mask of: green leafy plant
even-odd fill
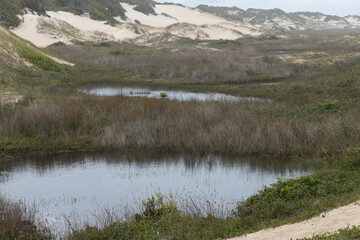
[[[64,46],[67,44],[63,43],[65,42],[60,41],[56,42],[50,45],[51,46],[57,47],[58,46]]]
[[[164,92],[162,92],[161,94],[160,92],[160,97],[163,99],[167,98],[168,95]]]
[[[345,164],[346,167],[354,170],[360,168],[360,147],[356,147],[354,148],[349,148],[347,151],[346,157]]]
[[[110,42],[106,42],[102,41],[104,42],[100,42],[92,45],[95,47],[110,47],[111,45],[111,43]]]
[[[310,109],[316,112],[323,113],[333,113],[337,112],[346,106],[346,103],[338,100],[328,100],[323,103],[318,103],[313,105]]]
[[[174,202],[171,200],[166,201],[165,202],[164,197],[161,193],[157,193],[155,197],[153,196],[142,203],[144,207],[144,211],[140,214],[136,214],[135,217],[136,221],[147,220],[157,220],[166,215],[166,214],[175,213],[178,211],[176,206]]]
[[[23,57],[31,63],[46,71],[53,72],[64,73],[64,71],[55,61],[48,57],[40,53],[25,49],[23,49],[21,53]]]

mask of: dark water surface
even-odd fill
[[[170,194],[182,204],[190,199],[206,209],[206,202],[208,201],[215,205],[224,205],[224,210],[234,209],[237,201],[245,199],[264,187],[274,183],[278,177],[294,178],[309,173],[309,169],[298,163],[287,163],[277,160],[270,160],[259,158],[234,158],[211,156],[204,157],[184,156],[129,156],[121,154],[106,154],[65,153],[52,156],[44,156],[7,161],[2,166],[0,173],[0,192],[12,200],[22,200],[28,203],[35,203],[38,208],[38,221],[46,225],[57,232],[64,232],[66,224],[65,219],[70,219],[81,227],[85,222],[92,224],[99,223],[99,216],[104,217],[104,209],[115,212],[121,219],[127,211],[138,210],[142,200],[160,192],[166,196]]]

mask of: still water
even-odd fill
[[[167,94],[166,98],[171,100],[186,101],[194,100],[201,101],[260,101],[271,102],[271,99],[264,99],[253,97],[239,97],[218,93],[198,93],[182,91],[158,90],[153,90],[142,88],[116,87],[98,87],[96,88],[87,88],[77,89],[81,92],[95,95],[100,96],[109,96],[120,95],[134,97],[162,98],[159,96],[163,92]]]
[[[302,165],[272,160],[258,159],[244,159],[213,156],[200,157],[188,156],[131,156],[120,154],[84,154],[64,153],[53,156],[45,156],[6,161],[0,170],[0,192],[12,200],[22,200],[29,204],[35,203],[39,213],[37,217],[39,223],[44,224],[58,234],[64,233],[66,226],[66,219],[70,220],[74,225],[81,227],[84,223],[99,224],[99,218],[103,217],[104,210],[113,211],[120,218],[124,217],[128,211],[138,211],[142,200],[160,192],[166,196],[173,195],[174,199],[185,206],[187,201],[191,200],[200,206],[205,206],[202,210],[206,214],[207,201],[215,206],[221,205],[224,211],[234,209],[237,201],[245,199],[264,187],[274,183],[278,177],[294,178],[308,173],[311,171]]]

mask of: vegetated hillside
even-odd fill
[[[204,12],[208,12],[220,17],[224,18],[231,21],[238,21],[243,22],[243,18],[241,16],[243,13],[245,11],[237,7],[231,7],[233,8],[225,7],[217,7],[204,5],[200,5],[196,8]]]
[[[120,2],[122,2],[127,3],[131,5],[135,5],[136,7],[133,9],[139,12],[143,13],[147,15],[151,14],[156,15],[156,13],[154,9],[156,2],[155,2],[151,0],[120,0]]]
[[[265,10],[252,8],[245,10],[235,7],[214,7],[203,5],[201,5],[196,8],[202,11],[211,13],[229,20],[234,21],[234,20],[247,22],[253,25],[259,25],[266,29],[287,30],[292,30],[299,29],[297,30],[313,29],[318,30],[325,29],[348,28],[355,28],[360,26],[360,16],[347,16],[343,18],[338,16],[324,14],[317,12],[304,12],[286,13],[280,9],[276,9]]]
[[[0,22],[7,26],[16,26],[21,22],[17,15],[22,14],[23,9],[27,8],[39,14],[46,14],[46,11],[65,11],[77,14],[89,13],[91,18],[95,20],[107,21],[108,23],[113,24],[118,22],[114,17],[119,17],[124,20],[126,20],[125,11],[119,3],[120,2],[125,2],[136,6],[134,10],[148,14],[155,14],[153,7],[155,2],[148,0],[83,0],[0,0]]]
[[[30,90],[39,91],[45,93],[62,91],[68,89],[68,78],[67,73],[64,67],[45,55],[38,49],[28,42],[19,38],[4,28],[0,26],[0,89],[3,91],[7,91],[24,93]]]

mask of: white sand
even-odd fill
[[[45,47],[59,41],[67,41],[67,39],[51,36],[50,34],[42,33],[38,31],[38,21],[41,17],[41,19],[45,19],[45,17],[43,17],[36,15],[30,14],[26,14],[23,16],[23,20],[22,22],[17,28],[12,30],[12,32],[21,37],[31,42],[40,47]]]
[[[234,23],[208,13],[203,13],[198,10],[186,7],[175,5],[156,5],[155,10],[158,15],[146,15],[133,9],[135,7],[125,3],[121,3],[122,7],[126,10],[126,15],[128,19],[125,21],[119,18],[115,18],[123,23],[116,26],[107,25],[104,21],[98,21],[90,19],[89,15],[85,14],[80,16],[67,12],[60,11],[58,12],[48,11],[49,18],[28,13],[23,16],[23,21],[13,32],[23,38],[30,41],[40,47],[45,47],[56,42],[61,41],[68,43],[73,39],[95,41],[121,41],[133,39],[155,33],[169,32],[177,36],[204,39],[238,39],[244,35],[259,35],[261,32],[245,23]],[[137,28],[134,24],[137,19],[142,25]],[[188,25],[181,25],[173,27],[173,24],[188,23]],[[178,28],[183,26],[184,29]]]
[[[345,20],[351,24],[357,27],[360,27],[360,19],[350,16],[346,16],[348,17],[345,17]]]
[[[230,240],[272,240],[274,239],[279,240],[302,239],[300,238],[310,237],[336,231],[347,227],[358,226],[360,225],[360,201],[334,210],[329,212],[320,214],[320,216],[311,219],[303,222],[287,225],[272,229],[268,229],[264,230],[244,236],[236,238]]]
[[[160,28],[164,28],[168,26],[178,22],[176,19],[165,16],[160,14],[158,15],[147,15],[137,11],[132,8],[136,7],[126,3],[121,3],[122,7],[126,10],[127,21],[133,23],[135,23],[135,19],[136,20],[140,21],[141,24],[147,25],[153,27]],[[119,17],[117,20],[122,21]]]
[[[120,41],[128,39],[132,39],[138,37],[139,35],[135,33],[135,27],[128,24],[123,24],[115,27],[107,24],[103,21],[97,21],[90,19],[87,15],[80,16],[67,12],[56,12],[48,11],[47,14],[52,18],[49,18],[32,14],[24,14],[22,23],[16,28],[12,30],[14,33],[23,38],[30,41],[40,47],[45,47],[56,42],[61,41],[67,43],[75,37],[71,36],[67,36],[65,32],[61,34],[61,26],[60,28],[58,22],[66,23],[70,25],[79,32],[79,36],[84,40],[91,40],[95,41],[108,40],[115,40]],[[59,34],[57,36],[52,30],[42,29],[39,24],[39,19],[43,22],[48,23],[54,27],[58,27]]]
[[[196,25],[205,25],[203,24],[211,25],[218,24],[223,22],[227,22],[228,21],[224,19],[208,13],[204,13],[187,7],[184,7],[176,5],[156,5],[155,8],[155,12],[158,14],[165,13],[179,20],[177,21],[179,22],[188,23]]]
[[[88,35],[94,35],[94,33],[103,33],[105,34],[104,38],[106,39],[106,35],[112,36],[115,40],[122,40],[129,39],[137,37],[137,34],[126,25],[125,26],[115,27],[109,25],[104,21],[98,21],[91,19],[86,15],[79,16],[68,12],[61,12],[63,11],[56,12],[48,11],[47,13],[50,17],[58,19],[66,22],[76,28],[84,32],[88,33]]]
[[[212,26],[207,26],[201,29],[205,32],[205,33],[209,35],[209,39],[217,40],[222,39],[234,40],[239,38],[243,36],[243,35],[236,31],[231,29],[222,27],[218,25],[210,25]]]

